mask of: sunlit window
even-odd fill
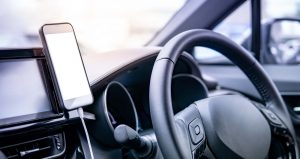
[[[38,34],[38,30],[41,25],[46,23],[69,22],[73,24],[79,43],[81,49],[83,53],[99,53],[118,48],[138,47],[143,45],[149,41],[172,17],[184,4],[186,0],[28,0],[24,1],[16,0],[0,0],[0,47],[10,48],[29,47],[41,46]]]

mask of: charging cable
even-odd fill
[[[81,107],[77,109],[78,111],[79,116],[84,129],[84,130],[88,144],[89,149],[91,157],[91,159],[94,159],[93,151],[92,148],[89,136],[86,125],[84,119],[84,113],[82,108]]]

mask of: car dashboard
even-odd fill
[[[16,49],[2,50],[0,53],[0,70],[1,74],[0,81],[0,109],[0,150],[9,158],[89,158],[87,142],[76,110],[66,112],[58,104],[51,77],[41,48],[35,48],[33,49]],[[149,101],[149,84],[153,65],[159,52],[160,48],[140,48],[138,49],[129,49],[100,54],[88,55],[83,54],[83,59],[95,101],[84,109],[84,118],[87,124],[88,130],[91,140],[95,156],[100,156],[104,158],[132,158],[131,154],[118,143],[114,138],[114,130],[119,124],[124,124],[135,130],[140,134],[149,136],[156,139],[152,128]],[[203,75],[193,57],[187,53],[183,53],[179,59],[173,72],[172,85],[172,100],[174,113],[178,112],[191,104],[195,101],[211,96],[221,94],[239,94],[239,93],[219,88],[217,82]]]

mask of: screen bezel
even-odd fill
[[[40,75],[42,79],[42,83],[44,84],[45,90],[51,106],[49,111],[47,111],[36,113],[17,116],[6,118],[0,119],[0,128],[3,128],[17,125],[36,122],[38,121],[61,117],[63,116],[62,112],[58,107],[55,97],[53,93],[53,86],[51,82],[51,78],[47,68],[46,61],[44,58],[40,57],[34,57],[34,55],[30,56],[25,57],[27,58],[11,58],[13,57],[0,58],[0,62],[3,61],[13,61],[30,60],[34,59],[37,63],[39,71],[39,75]]]
[[[58,82],[55,71],[54,67],[52,65],[52,61],[48,47],[46,36],[48,34],[55,34],[72,32],[74,36],[79,54],[81,62],[83,66],[86,82],[90,85],[84,64],[78,44],[76,36],[73,27],[70,23],[54,23],[50,24],[46,24],[42,26],[40,30],[40,34],[42,41],[44,51],[48,65],[50,69],[50,73],[53,79],[55,92],[57,95],[58,102],[61,108],[63,108],[67,110],[72,110],[77,108],[80,107],[92,104],[94,100],[93,97],[90,87],[89,90],[89,95],[87,95],[70,99],[66,100],[63,100]]]

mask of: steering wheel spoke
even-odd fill
[[[181,134],[181,139],[183,139],[185,143],[185,147],[189,147],[190,150],[193,157],[194,158],[199,158],[204,151],[204,150],[206,146],[206,137],[201,117],[195,104],[193,104],[181,111],[175,115],[175,122],[179,130],[179,134]]]
[[[270,126],[273,141],[274,139],[278,141],[282,146],[286,152],[285,154],[289,156],[286,158],[295,158],[295,148],[294,150],[295,145],[295,141],[291,133],[287,127],[282,121],[272,110],[268,109],[265,105],[258,103],[254,103],[255,106],[260,110],[267,120]]]

